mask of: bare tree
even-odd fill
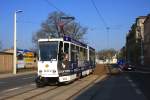
[[[67,16],[69,16],[62,12],[55,12],[57,11],[50,13],[47,20],[41,24],[41,28],[40,30],[35,33],[37,34],[33,34],[32,38],[32,42],[36,45],[35,46],[37,45],[37,40],[40,38],[48,38],[49,36],[52,37],[59,37],[63,35],[61,34],[66,35],[67,35],[75,39],[79,40],[83,40],[83,36],[86,34],[87,30],[87,28],[85,27],[83,27],[78,23],[74,21],[65,20],[64,19],[62,23],[61,17]],[[61,23],[66,24],[63,27],[63,33],[61,30],[62,27],[59,27],[59,24],[63,24]]]

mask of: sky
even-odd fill
[[[91,0],[47,0],[52,3],[56,8],[52,6],[45,0],[0,0],[0,40],[2,43],[2,48],[4,49],[13,47],[13,34],[14,12],[17,10],[22,10],[23,12],[17,14],[17,48],[21,48],[25,49],[32,48],[33,44],[32,43],[32,35],[36,33],[40,28],[41,23],[45,21],[47,18],[49,13],[54,12],[52,11],[57,11],[57,8],[69,15],[75,17],[75,21],[79,23],[84,27],[88,27],[88,31],[84,38],[88,43],[90,45],[96,49],[98,51],[103,49],[112,48],[118,50],[124,46],[125,44],[125,40],[126,34],[130,29],[131,25],[135,22],[135,19],[139,16],[144,16],[150,13],[150,1],[148,0],[93,0],[102,17],[101,18],[96,11],[96,10],[92,4]],[[105,19],[104,20],[110,28],[107,32],[106,27],[103,22],[102,18]]]

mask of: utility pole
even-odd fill
[[[16,21],[17,17],[17,13],[23,12],[21,10],[17,10],[16,12],[15,10],[14,17],[14,44],[13,57],[13,74],[16,74],[17,70],[16,72],[16,59],[17,61],[16,56],[17,58],[16,54],[16,50],[17,52],[16,47],[16,38],[17,28]]]

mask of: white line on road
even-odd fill
[[[20,87],[17,87],[9,89],[2,91],[4,92],[8,92],[16,90],[22,88]]]
[[[0,82],[0,84],[4,84],[8,82]]]
[[[146,74],[150,74],[150,72],[142,71],[136,71],[137,73]]]
[[[127,80],[132,83],[133,81],[130,79]]]
[[[35,77],[28,77],[24,78],[21,79],[28,79],[33,78]]]
[[[37,84],[33,83],[29,85],[34,86]]]
[[[132,81],[131,86],[135,88],[136,87],[136,83],[135,85]]]
[[[141,95],[143,93],[138,89],[136,88],[135,90],[137,94]]]
[[[134,80],[131,80],[127,75],[126,78],[130,83],[131,85],[135,90],[136,94],[141,95],[142,94],[141,90],[137,88],[137,85],[132,81]]]
[[[133,82],[130,78],[126,76],[126,78],[131,84]]]
[[[128,76],[124,77],[128,80],[129,80],[129,77]]]

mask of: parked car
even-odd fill
[[[127,71],[134,71],[135,69],[135,68],[132,64],[126,63],[125,63],[122,68],[122,70]]]

